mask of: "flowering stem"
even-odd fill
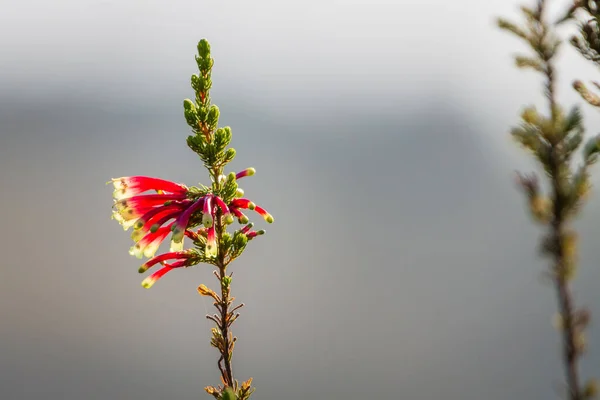
[[[216,322],[222,338],[222,344],[218,348],[221,354],[218,364],[224,384],[230,387],[234,387],[234,380],[231,362],[233,347],[232,341],[236,341],[231,336],[229,328],[231,324],[229,305],[230,306],[232,302],[230,295],[231,274],[227,275],[226,269],[228,264],[225,259],[225,253],[220,247],[215,264],[218,269],[217,276],[220,282],[221,290],[221,295],[220,302],[216,303],[216,307],[220,314],[220,319]],[[216,238],[219,248],[225,228],[222,220],[223,214],[222,210],[217,206],[215,206],[214,221]],[[219,177],[222,173],[222,168],[218,167],[214,167],[210,169],[214,184],[218,189],[220,186]]]
[[[558,279],[556,284],[559,295],[559,301],[561,312],[564,317],[564,328],[563,332],[564,352],[564,356],[568,386],[571,400],[578,400],[582,399],[579,383],[579,377],[577,361],[577,351],[575,345],[575,328],[573,322],[573,312],[572,297],[567,283],[563,280]]]
[[[578,368],[577,362],[578,352],[575,340],[576,334],[576,329],[574,321],[574,306],[571,291],[568,283],[566,261],[564,255],[564,248],[565,236],[563,230],[564,221],[563,217],[564,213],[566,200],[560,189],[560,183],[558,179],[558,170],[559,162],[554,155],[551,165],[553,191],[554,215],[550,229],[553,243],[554,271],[554,282],[557,290],[559,307],[562,318],[563,346],[563,355],[567,385],[569,392],[569,399],[574,400],[582,400],[580,388]]]
[[[572,296],[567,277],[567,261],[564,255],[564,248],[565,236],[563,231],[564,223],[564,215],[566,208],[566,198],[562,192],[559,178],[559,170],[560,162],[553,146],[552,157],[550,164],[552,177],[553,217],[550,229],[554,262],[554,283],[557,291],[559,307],[562,318],[563,346],[563,354],[567,384],[569,392],[569,399],[574,400],[582,399],[580,391],[577,358],[578,353],[575,341],[574,309]]]
[[[225,267],[221,267],[220,270],[222,292],[221,314],[220,324],[219,328],[223,337],[224,347],[221,351],[221,356],[219,362],[220,366],[222,361],[224,365],[224,370],[220,367],[224,382],[228,386],[234,387],[233,386],[234,379],[231,364],[232,349],[230,349],[230,334],[228,326],[229,322],[227,317],[229,313],[228,307],[229,299],[229,289],[224,286],[222,277],[225,277]]]
[[[220,309],[221,315],[219,328],[223,339],[223,347],[220,349],[221,353],[219,364],[224,363],[224,371],[220,368],[226,385],[233,387],[234,381],[231,364],[231,360],[233,348],[232,343],[230,343],[229,318],[229,306],[231,302],[230,297],[230,280],[231,276],[226,275],[227,264],[225,262],[223,252],[219,252],[217,266],[219,269],[219,278],[221,285],[221,300]],[[217,235],[217,239],[220,239],[223,231],[222,220],[221,222],[222,213],[217,206],[215,222]]]
[[[559,143],[550,142],[551,152],[549,162],[552,190],[553,214],[550,229],[554,267],[553,275],[558,297],[559,308],[562,318],[563,356],[567,385],[570,400],[582,400],[579,378],[577,359],[578,353],[576,342],[576,329],[574,321],[574,308],[572,294],[568,282],[568,268],[564,250],[564,245],[566,240],[564,232],[565,221],[564,217],[568,210],[568,200],[563,188],[564,186],[561,181],[561,169],[565,161],[560,153]],[[556,123],[558,109],[555,96],[555,77],[552,56],[546,56],[542,58],[545,63],[544,73],[546,80],[546,91],[552,121]],[[545,37],[548,28],[546,24],[541,24],[543,31],[541,38]],[[540,20],[545,2],[540,0],[539,8]],[[544,46],[540,42],[540,47]]]
[[[199,295],[211,297],[218,312],[205,317],[216,323],[212,330],[211,345],[219,350],[220,356],[217,363],[223,386],[205,386],[205,391],[219,400],[248,400],[254,391],[251,378],[240,383],[234,379],[231,362],[234,346],[236,339],[229,330],[240,314],[236,311],[245,305],[232,306],[235,299],[229,295],[233,273],[226,274],[228,265],[242,254],[250,240],[264,234],[265,230],[249,231],[253,225],[238,208],[254,210],[268,223],[273,223],[273,217],[265,210],[248,199],[243,198],[244,191],[238,186],[237,179],[254,175],[254,168],[248,168],[236,174],[223,175],[225,166],[235,158],[236,150],[229,146],[232,136],[231,127],[218,127],[220,111],[210,100],[209,91],[212,86],[211,72],[214,61],[210,55],[210,44],[204,39],[198,43],[196,61],[200,74],[191,76],[191,85],[195,93],[195,100],[185,99],[183,105],[185,118],[193,133],[187,137],[187,146],[200,157],[212,180],[212,186],[192,187],[158,178],[139,176],[112,178],[114,203],[112,217],[126,230],[135,228],[131,236],[135,244],[130,249],[130,254],[140,258],[151,258],[138,269],[141,274],[159,263],[163,266],[143,280],[142,286],[149,289],[168,272],[204,263],[215,266],[214,274],[220,282],[221,295],[202,284],[197,287]],[[154,256],[159,246],[172,231],[170,252]],[[233,214],[237,216],[240,223],[249,225],[236,229],[231,233],[227,232],[228,226],[234,222]],[[193,248],[184,249],[184,241],[187,237],[193,244]]]

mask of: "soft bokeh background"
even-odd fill
[[[512,183],[514,169],[531,169],[528,159],[508,138],[508,129],[525,103],[542,103],[540,80],[534,74],[515,70],[509,55],[523,48],[516,39],[493,27],[495,15],[516,16],[516,0],[357,1],[232,1],[0,0],[0,216],[3,228],[0,234],[0,397],[4,399],[208,399],[202,387],[218,383],[215,350],[209,347],[209,323],[203,316],[212,306],[194,291],[200,282],[215,286],[208,266],[173,272],[150,290],[141,289],[138,261],[127,254],[130,239],[110,217],[111,191],[104,183],[112,177],[145,173],[191,184],[208,179],[197,157],[184,145],[188,130],[183,117],[182,100],[193,95],[188,78],[196,69],[193,57],[198,39],[209,38],[215,60],[213,101],[221,107],[221,125],[231,125],[238,155],[231,169],[255,166],[257,175],[243,182],[247,195],[274,214],[276,221],[235,266],[234,294],[248,304],[234,330],[239,339],[233,362],[237,378],[255,377],[257,399],[367,399],[372,398],[489,400],[553,398],[562,378],[558,336],[549,325],[556,303],[552,288],[539,282],[544,263],[534,253],[539,231],[528,221],[522,197]],[[598,315],[600,194],[595,194],[578,225],[582,234],[582,268],[576,286],[578,303],[590,305]],[[598,79],[598,72],[565,45],[560,64],[560,98],[564,104],[582,103],[568,85],[575,78]],[[600,335],[593,325],[584,375],[599,374]],[[594,134],[600,125],[596,111],[584,106],[587,125]]]

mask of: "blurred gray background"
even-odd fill
[[[516,17],[519,2],[511,0],[357,1],[228,1],[0,0],[0,216],[3,228],[0,234],[0,399],[209,399],[202,387],[217,384],[216,351],[209,346],[210,324],[204,317],[212,304],[195,293],[198,283],[216,286],[209,265],[171,273],[149,290],[140,287],[139,261],[128,255],[130,237],[110,218],[112,189],[103,183],[114,177],[143,174],[191,184],[208,181],[201,163],[184,143],[189,130],[183,117],[182,99],[194,96],[188,79],[196,70],[194,56],[199,38],[209,38],[215,60],[212,99],[221,109],[221,125],[231,125],[238,154],[230,170],[256,167],[257,175],[242,182],[247,195],[275,215],[275,222],[235,265],[234,294],[247,305],[234,329],[238,337],[233,368],[238,379],[255,378],[255,399],[421,399],[492,400],[558,398],[554,392],[562,380],[558,335],[550,325],[555,308],[554,290],[539,280],[545,264],[535,252],[540,231],[528,219],[521,194],[514,188],[513,171],[533,169],[528,156],[511,142],[507,132],[524,104],[543,104],[540,77],[514,69],[511,54],[524,48],[518,40],[494,28],[494,16]],[[577,225],[582,235],[582,265],[576,285],[576,302],[589,305],[598,317],[600,195],[596,191]],[[559,66],[559,93],[562,104],[583,103],[569,87],[572,79],[599,79],[599,73],[565,44]],[[600,333],[591,326],[589,355],[583,363],[584,376],[599,375]],[[600,131],[598,112],[583,106],[589,133]],[[566,1],[552,2],[557,11]]]

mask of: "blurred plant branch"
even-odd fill
[[[515,59],[517,67],[535,70],[544,77],[545,96],[547,100],[547,114],[543,115],[533,106],[525,107],[521,114],[521,124],[510,131],[513,138],[532,154],[544,171],[550,190],[546,194],[541,190],[538,177],[534,174],[528,176],[519,174],[517,181],[526,194],[530,213],[535,221],[545,227],[546,231],[541,240],[540,253],[551,260],[551,265],[547,273],[554,284],[557,293],[559,313],[554,319],[555,326],[562,332],[562,352],[569,400],[580,400],[593,398],[596,393],[596,383],[592,379],[582,386],[578,362],[585,349],[584,331],[590,320],[589,310],[575,307],[570,283],[575,276],[577,265],[577,234],[570,226],[570,222],[579,212],[590,191],[589,169],[597,160],[600,149],[598,137],[590,139],[583,147],[583,163],[574,170],[571,166],[572,156],[581,148],[584,138],[582,115],[577,107],[573,107],[567,114],[557,102],[555,61],[561,42],[554,25],[546,21],[547,1],[539,0],[533,9],[522,5],[521,10],[526,22],[520,26],[502,18],[498,19],[498,26],[522,39],[533,52],[528,55],[517,55]],[[597,36],[593,36],[597,30],[597,24],[594,29],[582,28],[587,34],[583,41],[571,40],[585,56],[596,61],[600,60],[596,51],[598,44]],[[600,105],[600,101],[579,82],[573,85],[589,103]],[[558,23],[571,19],[581,5],[576,2]]]

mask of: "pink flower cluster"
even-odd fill
[[[218,208],[222,213],[225,224],[231,224],[236,216],[241,224],[248,223],[248,218],[243,214],[242,209],[254,210],[269,223],[273,222],[273,217],[266,211],[246,198],[234,198],[227,204],[218,196],[211,194],[200,196],[191,194],[188,188],[184,185],[156,178],[141,176],[133,176],[112,179],[115,189],[113,196],[115,200],[113,216],[126,230],[133,227],[132,238],[136,244],[130,249],[130,254],[140,258],[144,257],[151,258],[139,268],[140,274],[159,263],[164,267],[147,277],[141,284],[148,289],[159,279],[172,269],[194,265],[198,262],[198,251],[194,249],[183,250],[183,240],[185,236],[194,239],[200,234],[206,237],[205,258],[216,258],[218,251],[215,223]],[[196,233],[189,230],[189,222],[196,213],[202,213],[202,227]],[[155,256],[159,247],[172,231],[170,252]],[[240,230],[250,239],[262,233],[264,231],[251,231],[252,223]],[[254,174],[254,169],[249,168],[235,175],[237,179]],[[148,191],[156,191],[156,194],[142,194]]]

